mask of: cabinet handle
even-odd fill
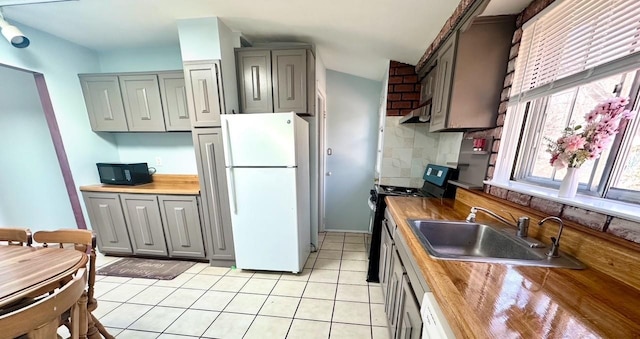
[[[107,233],[106,235],[109,242],[112,243],[117,243],[118,241],[117,235],[111,212],[109,205],[105,204],[99,204],[98,207],[100,212],[100,216],[103,224],[109,226],[106,227]]]
[[[149,105],[146,88],[141,88],[143,89],[137,89],[136,92],[139,109],[145,114],[141,116],[142,121],[143,120],[151,120]]]
[[[293,100],[295,99],[294,86],[294,65],[289,63],[286,67],[286,71],[287,91],[287,100]]]
[[[175,88],[178,112],[178,117],[181,119],[187,119],[189,118],[187,106],[186,101],[186,91],[184,86],[180,86]]]
[[[199,89],[201,97],[201,101],[202,105],[201,113],[210,113],[208,91],[206,79],[199,79],[198,81],[199,85]]]
[[[143,243],[146,245],[153,245],[153,241],[150,228],[150,224],[149,219],[147,213],[146,207],[142,206],[136,206],[136,213],[140,227],[141,234]]]
[[[112,108],[110,102],[109,94],[107,89],[104,89],[103,91],[103,95],[105,100],[106,108],[107,108],[106,113],[108,113],[109,114],[104,116],[105,120],[114,120]]]
[[[217,179],[213,171],[215,164],[215,158],[214,147],[213,143],[207,143],[205,146],[206,152],[208,175],[210,179],[210,185],[209,190],[212,196],[219,191],[217,184]],[[224,233],[222,229],[220,214],[220,211],[218,211],[216,220],[215,225],[217,236],[217,241],[218,249],[223,250],[225,249],[225,244]],[[215,203],[211,204],[215,206]]]
[[[259,101],[260,99],[260,85],[259,70],[259,66],[252,66],[251,68],[252,82],[253,100],[255,101]]]
[[[187,226],[186,216],[184,208],[174,208],[174,213],[176,221],[176,225],[178,233],[180,244],[183,247],[191,247],[189,234]]]

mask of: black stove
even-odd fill
[[[402,187],[383,185],[375,185],[377,195],[378,194],[398,196],[415,196],[417,197],[424,196],[419,188],[406,187]]]
[[[386,207],[385,196],[392,196],[420,197],[433,198],[451,198],[455,196],[455,186],[448,184],[448,180],[453,180],[457,179],[458,170],[452,168],[430,164],[426,168],[423,177],[424,183],[421,188],[404,187],[383,185],[377,185],[370,191],[369,204],[371,211],[370,225],[369,229],[370,235],[367,239],[367,249],[369,262],[368,265],[367,282],[378,282],[380,248],[380,244],[382,233],[384,214]]]

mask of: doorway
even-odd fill
[[[0,65],[0,130],[0,143],[3,147],[0,159],[0,201],[0,225],[22,227],[28,227],[34,230],[68,228],[76,227],[86,229],[80,203],[64,148],[44,77],[42,74],[3,65]]]

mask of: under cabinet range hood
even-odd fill
[[[425,123],[430,121],[431,103],[430,101],[424,103],[417,108],[402,117],[399,122],[402,124],[411,123]]]

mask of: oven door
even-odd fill
[[[368,232],[365,236],[365,239],[366,253],[370,253],[371,241],[371,236],[373,231],[373,227],[375,219],[376,211],[376,197],[374,193],[372,192],[368,200],[368,204],[370,211],[370,216]]]

